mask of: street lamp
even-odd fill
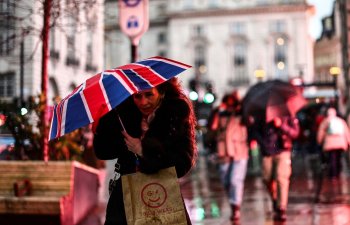
[[[334,96],[335,104],[335,108],[338,109],[338,101],[337,84],[337,78],[340,73],[341,73],[341,69],[340,68],[336,66],[332,66],[329,71],[333,78]]]
[[[265,71],[262,69],[256,69],[254,72],[254,74],[258,81],[261,82],[265,76]]]

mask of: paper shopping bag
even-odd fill
[[[185,225],[187,224],[184,204],[181,195],[175,168],[174,166],[169,168],[160,170],[157,174],[144,174],[139,172],[132,174],[122,176],[122,185],[125,211],[128,225],[165,225]]]

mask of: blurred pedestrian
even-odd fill
[[[335,108],[331,107],[327,111],[327,116],[321,123],[318,130],[317,135],[317,142],[321,145],[327,161],[329,170],[328,172],[329,178],[333,179],[338,179],[340,175],[342,169],[341,160],[342,152],[347,151],[350,144],[350,132],[345,120],[338,116],[337,117],[337,112]]]
[[[240,217],[240,208],[243,198],[244,182],[247,170],[248,154],[249,149],[248,144],[248,139],[247,128],[242,122],[240,102],[230,96],[225,96],[215,118],[212,129],[217,130],[217,137],[216,141],[217,145],[217,161],[219,164],[220,174],[221,180],[226,190],[231,208],[231,221],[239,221]]]
[[[274,220],[279,221],[286,221],[287,218],[286,213],[288,201],[290,178],[292,172],[291,157],[291,153],[294,139],[298,137],[300,128],[298,119],[291,116],[285,116],[280,118],[276,117],[273,121],[267,122],[260,120],[255,120],[251,130],[251,139],[258,141],[262,156],[262,174],[264,183],[272,200],[274,215]]]
[[[229,115],[233,112],[234,106],[234,99],[232,95],[230,94],[225,94],[222,99],[220,104],[212,110],[208,118],[207,127],[206,125],[207,130],[205,136],[204,134],[203,143],[204,147],[208,149],[209,153],[209,154],[216,153],[217,141],[217,137],[218,129],[217,129],[219,121],[218,120],[218,116],[219,114],[224,115]]]
[[[98,158],[106,160],[118,158],[118,164],[116,164],[116,177],[111,184],[110,188],[111,192],[107,207],[106,220],[104,225],[122,225],[127,224],[127,220],[124,207],[122,186],[121,181],[118,176],[138,172],[149,174],[153,174],[162,169],[174,166],[178,177],[182,177],[190,171],[196,161],[197,151],[195,140],[195,128],[196,122],[191,102],[184,93],[180,84],[177,78],[173,78],[155,87],[135,93],[115,109],[111,111],[101,118],[97,127],[93,142],[95,153]],[[187,225],[192,223],[186,210]]]

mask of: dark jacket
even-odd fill
[[[251,129],[252,133],[251,138],[257,140],[261,150],[262,156],[268,156],[277,154],[284,151],[291,151],[292,149],[293,140],[298,137],[299,131],[300,130],[299,123],[297,119],[292,117],[283,117],[282,120],[282,124],[279,128],[274,126],[273,121],[266,124],[262,123],[258,125]]]
[[[196,155],[194,122],[190,120],[191,111],[186,101],[181,99],[169,99],[165,98],[156,112],[154,118],[150,124],[149,129],[142,140],[143,157],[140,159],[139,172],[148,173],[154,173],[163,168],[175,166],[179,178],[188,173],[194,164]],[[118,158],[118,161],[121,166],[119,171],[122,175],[136,172],[136,157],[132,152],[128,151],[121,133],[122,128],[117,116],[119,114],[126,130],[133,137],[141,137],[141,114],[132,101],[132,97],[123,103],[123,104],[100,119],[94,138],[94,148],[97,157],[105,160]],[[123,225],[126,223],[122,192],[121,179],[119,179],[110,197],[107,207],[106,220],[106,224]],[[189,218],[187,224],[191,224]]]

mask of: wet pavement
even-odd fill
[[[350,225],[350,172],[346,167],[339,181],[332,181],[327,179],[322,172],[322,166],[316,155],[304,155],[300,153],[293,156],[293,174],[291,180],[289,202],[287,212],[287,221],[283,223],[279,222],[274,222],[272,218],[272,208],[270,200],[265,190],[259,173],[261,168],[257,165],[253,166],[251,160],[246,180],[244,198],[241,211],[241,218],[240,225]],[[232,224],[229,219],[230,215],[230,208],[224,191],[219,179],[218,173],[215,165],[211,164],[203,153],[199,158],[196,168],[189,174],[180,180],[181,189],[185,202],[185,204],[194,225],[227,225]],[[84,221],[79,225],[103,225],[105,207],[105,203],[102,202],[100,206]]]
[[[315,155],[304,155],[300,153],[293,156],[293,174],[291,180],[287,218],[287,222],[274,222],[272,218],[272,206],[268,195],[264,188],[261,177],[259,173],[260,169],[259,167],[254,171],[250,162],[249,173],[246,179],[245,186],[244,198],[241,211],[241,220],[239,224],[244,225],[334,225],[350,225],[350,174],[348,169],[344,169],[340,181],[330,180],[324,176],[325,170],[322,170],[323,166]],[[207,225],[216,224],[225,225],[232,224],[229,219],[230,215],[230,208],[223,189],[220,183],[219,177],[215,166],[211,165],[205,157],[201,157],[195,170],[182,183],[182,192],[193,224],[198,225]]]

